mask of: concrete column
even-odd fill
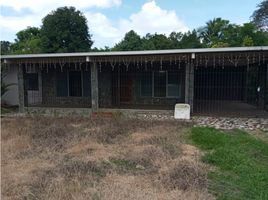
[[[260,89],[259,94],[259,103],[258,101],[259,108],[264,109],[265,109],[265,105],[266,91],[266,75],[267,71],[266,73],[267,67],[264,65],[260,65],[259,68],[259,85]]]
[[[188,64],[186,64],[185,69],[185,103],[189,103],[189,84],[190,70],[190,65]]]
[[[18,65],[18,85],[19,101],[19,112],[23,113],[24,112],[25,102],[25,95],[24,80],[24,70],[22,65]]]
[[[193,107],[194,107],[193,103],[194,97],[194,65],[191,63],[190,63],[186,65],[186,68],[185,73],[186,71],[185,78],[185,103],[189,104],[191,109],[191,112],[193,112]]]
[[[265,92],[264,96],[265,95],[264,99],[265,103],[264,101],[265,106],[264,104],[264,109],[268,110],[268,63],[266,66],[266,74],[265,85],[265,89],[264,94]]]
[[[96,63],[92,62],[90,66],[91,70],[91,98],[92,106],[91,104],[92,112],[97,112],[99,107],[98,96],[98,71]]]
[[[194,67],[193,62],[191,65],[190,63],[190,68],[189,83],[189,103],[191,107],[191,111],[193,114],[194,104]]]
[[[248,87],[249,83],[248,82],[249,70],[249,66],[248,64],[245,72],[244,90],[244,99],[243,97],[244,102],[246,102],[247,104],[248,98]]]

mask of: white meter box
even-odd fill
[[[174,118],[177,119],[190,119],[190,105],[188,104],[177,104],[175,105]]]

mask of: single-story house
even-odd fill
[[[71,108],[88,110],[95,112],[111,109],[152,110],[173,110],[176,103],[185,103],[190,105],[192,114],[214,115],[228,114],[249,115],[257,115],[261,113],[266,116],[268,108],[268,46],[250,47],[187,49],[141,51],[105,52],[63,53],[16,55],[6,55],[1,57],[1,64],[6,66],[12,73],[11,78],[17,73],[17,91],[11,91],[15,99],[17,93],[20,111],[35,109],[50,109],[54,108],[63,109]]]

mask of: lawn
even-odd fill
[[[206,164],[216,167],[208,173],[209,180],[209,191],[215,195],[219,199],[255,199],[264,200],[268,199],[268,143],[265,141],[254,137],[240,130],[235,130],[226,132],[210,128],[192,128],[190,137],[194,144],[195,144],[200,148],[206,151],[206,152],[202,159]]]
[[[212,195],[207,192],[207,168],[200,159],[200,151],[196,148],[183,142],[188,129],[192,127],[192,123],[169,121],[150,121],[119,119],[103,119],[77,118],[46,118],[42,117],[28,118],[16,118],[2,118],[2,178],[2,199],[92,199],[96,200],[101,199],[107,200],[140,199],[215,199]]]
[[[268,167],[268,148],[266,140],[259,139],[244,132],[237,130],[225,132],[210,128],[193,127],[193,123],[178,121],[151,121],[122,119],[118,117],[110,119],[97,119],[83,118],[15,117],[9,118],[2,118],[1,136],[2,152],[1,158],[2,164],[1,188],[2,192],[2,199],[81,199],[105,200],[142,199],[187,199],[191,200],[228,199],[267,199]]]

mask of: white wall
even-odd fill
[[[17,73],[18,75],[18,70],[17,66],[10,66],[7,70],[7,74],[5,78],[4,77],[4,82],[8,84],[9,83],[15,83],[15,85],[10,86],[8,91],[2,96],[1,101],[3,103],[5,103],[11,105],[18,105],[19,103],[18,86],[18,80]]]

